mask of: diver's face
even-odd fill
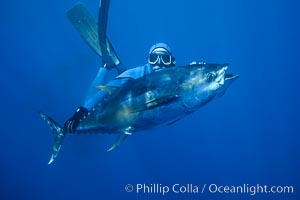
[[[153,71],[157,71],[162,69],[170,67],[172,64],[172,58],[170,54],[166,51],[155,51],[149,55],[148,63],[149,63]]]

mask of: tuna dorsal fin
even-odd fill
[[[117,88],[117,87],[108,86],[98,85],[100,86],[96,86],[96,88],[104,91],[108,93],[108,94],[112,94]]]

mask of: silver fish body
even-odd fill
[[[118,146],[131,134],[140,131],[152,128],[159,125],[168,124],[172,124],[189,114],[197,110],[214,99],[223,95],[231,83],[240,76],[226,73],[229,64],[213,64],[199,63],[185,66],[169,68],[152,73],[141,78],[130,81],[118,89],[107,86],[99,86],[99,88],[107,92],[106,97],[93,108],[86,117],[81,120],[76,130],[76,133],[112,133],[119,134],[118,139],[108,151],[115,149]],[[48,164],[52,163],[56,157],[61,147],[64,138],[67,133],[52,119],[44,113],[40,112],[41,117],[48,123],[53,132],[54,143],[52,155]]]
[[[102,133],[119,133],[127,131],[131,133],[151,128],[158,125],[171,123],[198,109],[215,98],[224,93],[229,84],[239,76],[235,75],[226,75],[228,64],[221,65],[215,64],[207,64],[196,64],[161,70],[138,79],[130,81],[123,87],[117,89],[110,94],[91,111],[86,118],[81,121],[77,129],[77,133],[91,132]]]

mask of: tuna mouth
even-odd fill
[[[220,87],[227,86],[239,77],[239,75],[228,73],[227,75],[226,71],[228,70],[229,64],[230,63],[227,63],[223,64],[209,64],[209,68],[211,68],[214,75],[215,75],[215,80],[214,78],[215,83],[217,83]]]
[[[224,80],[225,78],[225,84],[224,85],[226,88],[236,80],[239,76],[240,75],[234,74],[225,74]]]
[[[239,76],[240,75],[232,74],[225,74],[225,81],[233,80],[238,78]]]
[[[226,83],[227,84],[232,82],[239,77],[239,75],[233,74],[226,74],[227,68],[228,70],[228,66],[227,64],[223,66],[222,67],[218,72],[218,77],[216,81],[217,81],[220,86],[222,86]]]

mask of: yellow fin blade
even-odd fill
[[[109,94],[112,94],[117,88],[116,87],[108,86],[98,85],[100,86],[95,86],[96,88],[106,92]]]

